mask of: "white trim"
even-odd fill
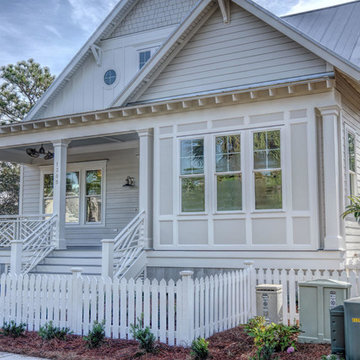
[[[99,161],[95,161],[71,163],[67,163],[67,172],[79,172],[79,223],[65,223],[66,227],[86,228],[93,227],[105,227],[106,223],[106,178],[107,160],[101,160]],[[86,199],[85,192],[86,184],[85,173],[90,170],[101,170],[102,174],[101,187],[102,191],[101,196],[101,217],[102,221],[97,223],[90,223],[86,222],[86,205],[85,203]],[[44,174],[53,174],[53,165],[47,165],[45,166],[40,166],[40,196],[39,213],[43,213],[44,193]]]
[[[354,185],[354,194],[352,194],[352,196],[357,196],[358,194],[357,177],[357,150],[357,134],[355,129],[350,126],[346,123],[345,124],[345,158],[346,184],[346,198],[351,195],[351,190],[350,187],[351,187],[350,180],[350,174],[354,175],[355,180]],[[348,137],[350,133],[354,137],[354,141],[355,171],[351,171],[349,167],[349,154]],[[346,202],[349,203],[349,201],[347,198]]]

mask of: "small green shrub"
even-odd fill
[[[101,323],[94,321],[93,327],[91,331],[89,331],[88,336],[84,337],[84,339],[86,342],[88,347],[91,349],[99,347],[104,341],[105,335],[105,331],[104,327],[105,323],[103,320]]]
[[[209,342],[207,341],[203,338],[200,337],[198,338],[192,342],[191,351],[191,355],[194,360],[205,360],[208,358],[209,354]]]
[[[2,328],[2,334],[5,336],[10,336],[14,338],[16,338],[24,335],[26,329],[26,325],[25,323],[21,323],[18,325],[16,325],[16,322],[12,320],[8,323],[9,322],[4,322]]]
[[[44,326],[40,327],[39,334],[40,337],[44,340],[50,340],[56,338],[60,340],[66,340],[66,336],[72,333],[69,328],[64,328],[56,327],[54,326],[52,321],[49,321],[51,322],[45,324]]]
[[[155,345],[156,339],[155,335],[151,332],[150,328],[147,325],[144,329],[142,326],[142,318],[138,318],[138,323],[134,325],[135,324],[130,324],[130,331],[136,341],[138,341],[140,349],[144,350],[147,353],[154,353],[155,351]]]
[[[293,352],[296,348],[295,346],[300,330],[298,326],[288,326],[281,324],[274,324],[276,323],[267,324],[264,317],[256,317],[248,321],[250,322],[244,327],[248,335],[254,338],[254,344],[257,350],[258,359],[261,360],[271,359],[272,354],[275,352],[284,351],[291,348]]]

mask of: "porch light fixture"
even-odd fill
[[[134,187],[135,185],[135,181],[134,177],[128,176],[125,181],[127,182],[122,186],[125,187]]]
[[[28,148],[27,147],[26,152],[30,157],[34,158],[38,158],[46,160],[50,160],[54,158],[54,154],[52,152],[48,151],[46,151],[42,144],[38,151],[34,148]]]

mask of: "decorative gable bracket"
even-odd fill
[[[103,52],[101,48],[98,46],[94,44],[90,46],[90,48],[95,59],[97,65],[100,66],[101,66],[102,60],[102,56]]]
[[[224,23],[226,24],[230,23],[231,18],[230,5],[230,0],[218,0],[219,5],[223,18]]]

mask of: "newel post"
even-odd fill
[[[17,274],[21,274],[22,264],[22,259],[23,241],[21,240],[12,240],[11,243],[10,265],[10,273],[14,275]]]
[[[255,316],[256,314],[256,271],[254,265],[254,261],[249,260],[244,262],[244,264],[248,270],[249,274],[248,273],[249,279],[248,284],[248,288],[247,290],[249,295],[248,296],[250,308],[250,318]]]
[[[102,277],[106,278],[107,277],[113,278],[114,269],[113,265],[114,255],[114,239],[104,239],[101,241],[102,245],[102,258],[101,273]]]
[[[71,300],[70,298],[71,309],[70,313],[71,318],[70,322],[71,326],[71,330],[77,335],[81,335],[82,313],[82,278],[81,276],[83,269],[78,267],[74,267],[70,269],[72,273],[71,284]]]
[[[177,342],[178,344],[186,347],[191,346],[191,344],[194,339],[194,299],[194,281],[192,277],[194,273],[193,271],[181,271],[180,274],[182,282],[181,284],[180,301],[180,309],[178,317]]]

